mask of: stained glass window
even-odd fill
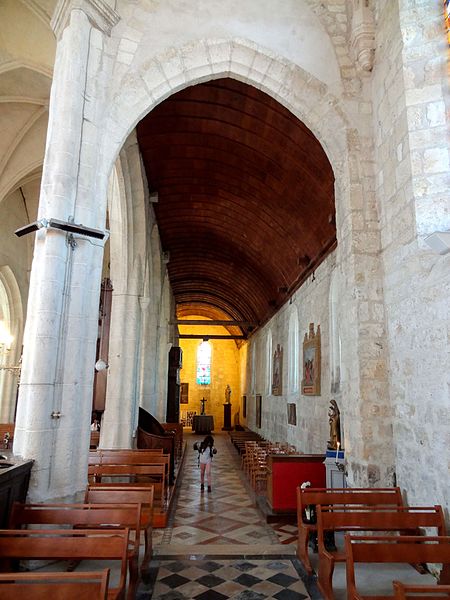
[[[197,384],[204,385],[209,385],[211,382],[211,345],[208,341],[204,341],[198,346],[197,353],[197,376],[196,378]]]
[[[445,24],[447,35],[447,39],[450,46],[450,0],[444,0],[444,12]]]

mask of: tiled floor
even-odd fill
[[[240,458],[230,441],[227,433],[215,434],[215,441],[218,452],[213,461],[212,493],[200,492],[200,477],[197,461],[197,453],[192,449],[193,443],[202,437],[187,434],[187,452],[175,510],[166,529],[154,531],[154,560],[139,589],[138,598],[157,600],[220,600],[230,598],[234,600],[299,600],[318,597],[313,581],[309,581],[295,555],[296,527],[284,524],[268,525],[258,509],[240,468]]]
[[[241,470],[239,456],[230,442],[228,433],[215,435],[218,452],[214,459],[212,493],[200,492],[200,479],[196,454],[192,449],[193,442],[201,438],[187,435],[188,448],[176,507],[166,530],[154,530],[154,558],[139,587],[137,598],[141,600],[267,600],[316,600],[322,598],[317,589],[315,576],[308,577],[295,556],[296,525],[277,523],[268,526],[255,504],[255,498]],[[380,569],[365,564],[357,570],[357,579],[370,594],[392,595],[392,581],[396,579],[412,583],[436,583],[432,575],[419,575],[407,565],[380,565]],[[332,580],[336,600],[346,600],[346,585],[345,564],[338,563]],[[317,569],[318,554],[310,554],[313,569]]]

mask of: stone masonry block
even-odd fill
[[[424,151],[423,163],[424,171],[430,173],[437,173],[444,172],[448,171],[449,166],[449,162],[448,151],[447,147],[439,147],[437,148],[428,149]]]

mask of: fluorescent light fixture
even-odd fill
[[[108,234],[104,231],[73,223],[52,218],[48,220],[44,219],[36,221],[18,229],[14,232],[16,236],[21,237],[30,233],[32,233],[44,227],[53,229],[57,229],[65,232],[103,240]]]
[[[14,232],[16,236],[21,237],[30,233],[32,233],[42,228],[47,226],[47,223],[45,219],[40,219],[42,220],[35,221],[29,224],[18,229]]]
[[[59,229],[71,233],[78,234],[98,239],[103,239],[106,235],[104,231],[99,230],[91,228],[78,224],[66,222],[51,218],[48,222],[48,227],[50,228]]]
[[[424,241],[431,249],[440,254],[443,255],[450,251],[450,231],[445,231],[443,232],[434,232],[426,237]]]

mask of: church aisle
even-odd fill
[[[291,544],[281,544],[273,528],[267,524],[255,504],[240,467],[240,458],[230,442],[227,433],[213,433],[217,453],[213,460],[212,493],[201,492],[197,453],[193,448],[194,442],[204,438],[185,432],[187,449],[176,506],[166,530],[154,530],[154,559],[138,593],[138,599],[167,600],[224,600],[230,598],[234,600],[300,600],[321,597],[308,585],[309,594],[301,577],[303,571],[295,555],[295,546]]]

